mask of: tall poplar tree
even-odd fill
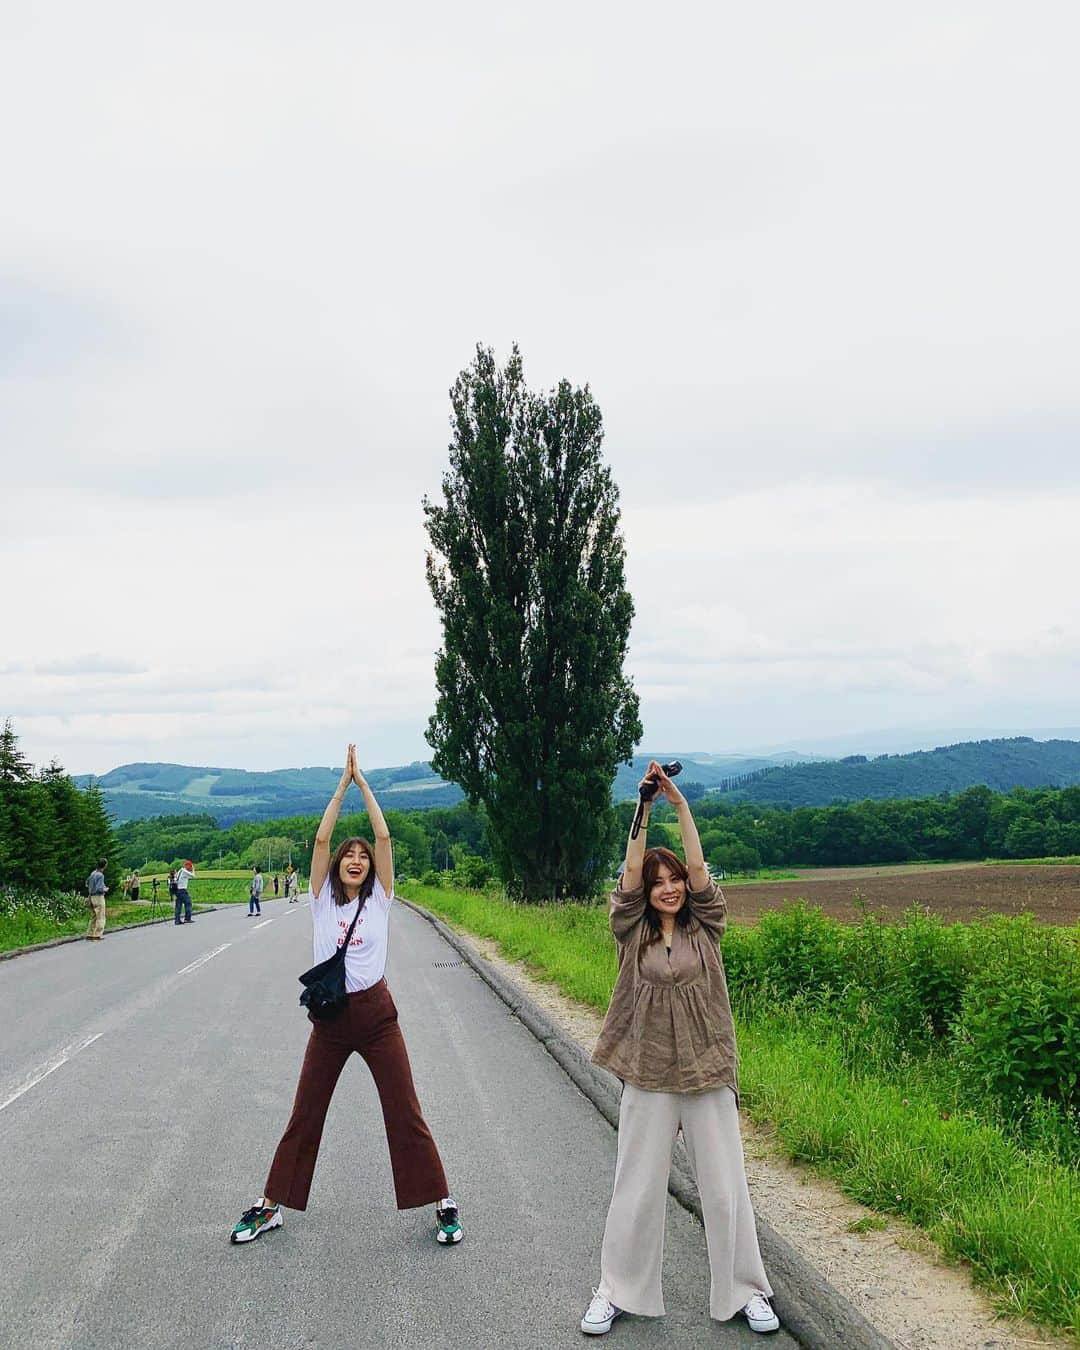
[[[443,645],[436,658],[438,699],[427,733],[436,772],[460,785],[472,803],[485,806],[493,857],[510,894],[531,901],[588,897],[594,894],[611,861],[616,840],[610,792],[616,765],[628,759],[641,734],[637,697],[623,671],[634,605],[625,584],[617,489],[601,457],[602,417],[587,387],[575,389],[565,380],[547,394],[530,393],[525,383],[518,347],[500,371],[491,350],[480,347],[451,390],[453,432],[440,503],[423,500],[429,539],[427,579],[443,625]]]

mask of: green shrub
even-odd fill
[[[489,860],[473,855],[465,855],[459,859],[453,871],[449,874],[451,885],[459,889],[482,889],[495,878],[494,868]]]
[[[0,886],[0,918],[22,913],[48,921],[63,922],[89,915],[87,898],[74,892],[44,894],[20,887],[7,884]]]
[[[948,1034],[959,1012],[972,961],[970,930],[962,925],[948,926],[916,905],[909,908],[901,924],[884,924],[868,914],[858,926],[846,930],[846,952],[850,983],[849,1002],[870,1001],[876,1021],[890,1029],[901,1042],[939,1040]]]
[[[1060,1104],[1069,1111],[1080,1109],[1080,943],[1074,933],[1037,926],[1029,916],[1017,919],[989,921],[982,929],[978,964],[968,984],[956,1030],[956,1056],[967,1076],[988,1090],[1009,1110],[1022,1111],[1025,1098],[1039,1097]]]
[[[770,997],[812,996],[838,993],[848,982],[842,926],[825,916],[821,908],[797,901],[777,911],[762,915],[756,933],[758,951],[755,959],[756,975],[763,988],[767,985]]]

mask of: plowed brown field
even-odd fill
[[[924,869],[860,868],[815,869],[793,881],[777,881],[731,885],[725,889],[731,921],[752,923],[765,911],[777,909],[787,900],[803,899],[842,921],[858,921],[863,916],[859,898],[875,913],[897,919],[911,904],[920,904],[949,921],[971,921],[987,913],[1012,915],[1029,912],[1041,921],[1061,925],[1080,924],[1080,866],[1003,866],[979,864],[955,864]]]

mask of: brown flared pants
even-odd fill
[[[333,1020],[314,1022],[301,1071],[291,1118],[278,1146],[265,1186],[265,1195],[277,1203],[303,1211],[306,1207],[328,1106],[345,1063],[354,1051],[362,1056],[371,1071],[380,1098],[392,1166],[398,1209],[409,1209],[438,1201],[449,1193],[439,1154],[418,1102],[396,1008],[384,979],[370,988],[347,996],[346,1008]]]

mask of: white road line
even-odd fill
[[[179,975],[193,971],[232,945],[231,943],[226,943],[210,951],[176,973]]]
[[[268,919],[256,925],[249,931],[254,931],[274,921],[273,919]]]
[[[77,1054],[99,1039],[104,1033],[97,1033],[66,1048],[40,1072],[34,1076],[20,1088],[5,1099],[0,1105],[0,1111],[6,1108]]]

